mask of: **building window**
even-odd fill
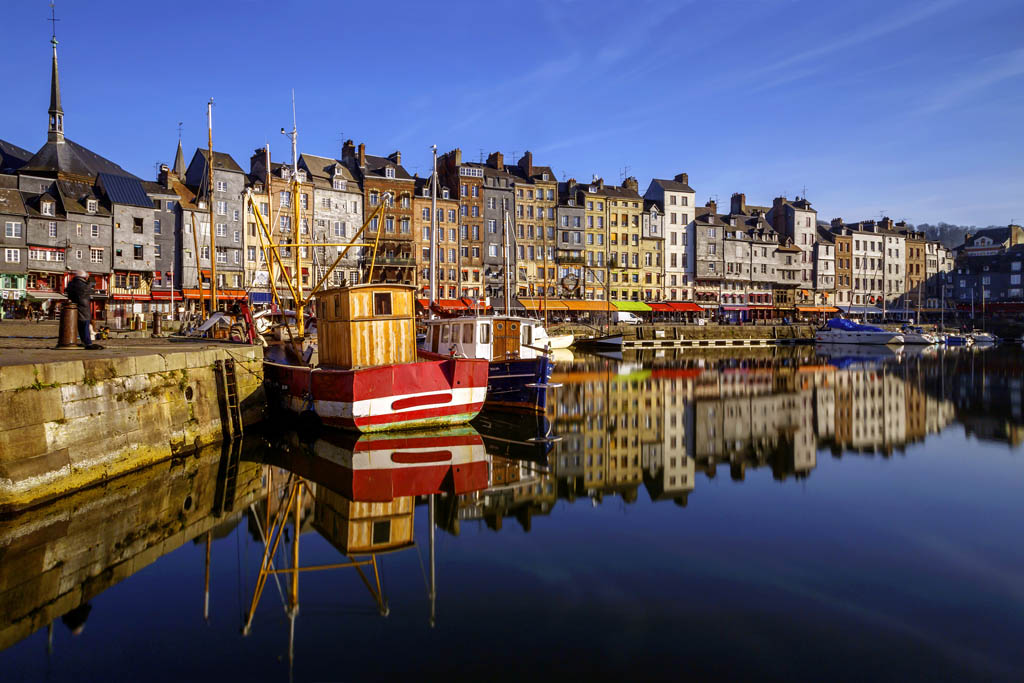
[[[90,261],[93,263],[101,263],[103,259],[103,248],[90,248]]]
[[[216,190],[219,192],[227,192],[227,183],[224,181],[216,181]]]
[[[48,224],[48,236],[51,238],[57,238],[57,223],[54,221],[50,221]]]
[[[227,201],[216,201],[216,210],[218,215],[227,215]]]
[[[160,219],[154,219],[154,234],[161,234],[161,223]]]
[[[219,223],[215,225],[216,236],[221,237],[226,236],[226,224],[222,223]]]
[[[162,253],[161,250],[161,244],[157,243],[154,247],[154,257],[158,259],[161,258]]]
[[[391,179],[395,178],[395,169],[391,167],[387,167],[385,170],[385,177]]]
[[[5,227],[5,237],[10,238],[21,238],[23,234],[23,227],[21,222],[6,222]]]
[[[21,253],[19,249],[15,249],[7,248],[5,251],[5,261],[9,263],[19,263],[21,260],[20,255]]]
[[[140,260],[144,259],[144,252],[143,245],[135,244],[133,247],[133,255],[135,260]]]

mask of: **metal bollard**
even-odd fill
[[[71,347],[76,345],[77,330],[77,304],[66,302],[62,305],[59,329],[58,340],[56,348],[64,348]]]
[[[162,315],[158,310],[153,312],[152,326],[152,330],[151,337],[157,337],[161,336],[162,332]]]

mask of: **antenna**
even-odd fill
[[[55,26],[56,22],[61,20],[55,17],[55,4],[52,0],[49,4],[51,11],[51,18],[46,20],[51,22],[52,26],[52,41],[55,46],[57,42],[56,39],[55,30]]]
[[[802,193],[801,197],[802,196],[805,200],[806,199],[807,193],[807,189],[805,184],[801,189]]]
[[[479,163],[483,164],[485,157],[485,153],[483,148],[479,148]]]
[[[620,170],[620,183],[624,181],[628,175],[631,167],[627,165]]]

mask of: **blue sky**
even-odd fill
[[[148,2],[59,0],[57,6],[62,89],[68,136],[146,178],[154,176],[154,163],[171,161],[181,120],[187,149],[206,144],[205,102],[213,96],[215,145],[246,167],[251,150],[269,140],[275,160],[288,160],[288,140],[277,131],[291,123],[290,90],[296,90],[301,151],[329,156],[339,154],[343,138],[365,141],[369,153],[386,154],[399,148],[410,172],[428,173],[431,143],[443,151],[459,146],[471,160],[497,149],[509,157],[526,149],[561,177],[620,179],[624,167],[645,187],[649,179],[686,171],[701,203],[742,190],[753,204],[806,191],[822,218],[866,219],[885,214],[917,223],[941,221],[982,225],[1024,221],[1024,38],[1024,4],[1016,0],[933,0],[921,3],[742,0],[610,3],[563,0],[385,4],[341,2]],[[0,137],[35,151],[45,139],[49,68],[49,7],[44,0],[7,0],[4,9],[8,88],[18,91],[0,111]]]

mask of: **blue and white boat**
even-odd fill
[[[864,344],[901,345],[905,342],[902,335],[875,326],[860,324],[846,318],[832,318],[826,322],[824,326],[816,332],[815,339],[818,343],[841,344]]]
[[[545,343],[547,336],[540,321],[516,316],[466,316],[455,318],[426,320],[427,335],[420,348],[444,355],[469,358],[484,358],[490,361],[488,387],[485,405],[490,408],[542,413],[546,410],[548,389],[559,386],[550,382],[553,366],[550,346]]]

